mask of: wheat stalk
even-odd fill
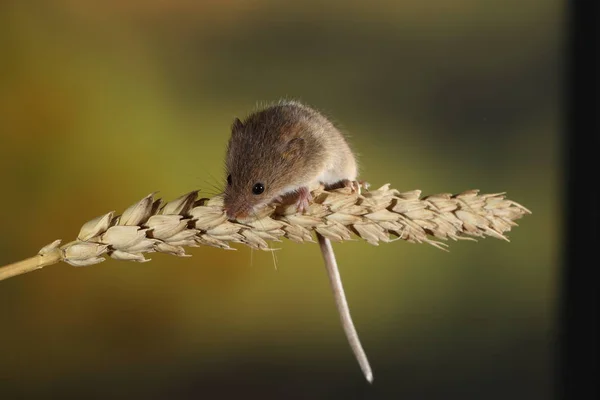
[[[250,219],[236,222],[228,221],[223,208],[222,196],[198,199],[198,191],[191,192],[163,205],[161,199],[154,200],[155,193],[150,194],[117,216],[112,211],[83,224],[76,240],[63,245],[57,240],[42,248],[34,257],[0,268],[0,280],[35,270],[61,261],[76,266],[87,266],[103,262],[107,256],[120,260],[148,262],[145,253],[158,252],[186,257],[185,247],[205,245],[229,249],[231,243],[241,243],[256,249],[270,250],[267,241],[281,241],[282,237],[297,242],[314,242],[312,233],[316,232],[333,241],[351,240],[354,235],[374,245],[399,239],[415,243],[427,243],[442,249],[448,246],[440,240],[472,239],[489,236],[509,241],[504,234],[517,224],[513,221],[531,212],[516,202],[506,199],[503,193],[481,195],[474,189],[457,195],[441,194],[420,198],[421,192],[417,190],[401,193],[387,184],[371,192],[363,185],[362,192],[346,188],[327,190],[320,186],[311,192],[313,198],[308,209],[302,214],[298,213],[295,205],[275,203],[262,208]]]

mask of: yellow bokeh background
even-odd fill
[[[62,264],[0,282],[0,398],[344,398],[376,392],[382,398],[528,398],[548,398],[553,392],[560,243],[562,16],[561,1],[507,0],[316,2],[149,0],[140,1],[6,0],[0,6],[0,266],[25,258],[55,239],[73,240],[83,222],[112,210],[120,211],[152,191],[169,200],[196,188],[208,197],[223,187],[223,160],[231,122],[265,103],[285,97],[299,99],[323,111],[347,133],[358,154],[362,178],[376,187],[387,182],[402,191],[421,189],[425,194],[480,189],[484,192],[504,192],[533,211],[509,235],[511,243],[493,239],[452,243],[448,254],[430,246],[396,242],[375,247],[359,240],[334,245],[354,319],[375,373],[375,387],[367,388],[343,336],[317,245],[286,242],[276,245],[277,270],[271,254],[238,246],[236,253],[205,247],[190,250],[191,259],[152,253],[149,264],[108,261],[91,267],[77,268]]]

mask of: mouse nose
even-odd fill
[[[230,204],[226,204],[224,208],[228,219],[231,220],[235,220],[246,215],[247,215],[247,207],[246,207],[242,204],[235,202],[237,203]]]
[[[236,212],[235,212],[230,208],[226,208],[225,210],[227,218],[230,220],[235,220],[236,218]]]

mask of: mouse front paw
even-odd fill
[[[308,188],[309,187],[302,187],[297,190],[298,197],[295,204],[297,209],[299,213],[305,213],[309,208],[309,203],[312,199],[312,196]]]

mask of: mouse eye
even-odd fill
[[[257,183],[253,186],[252,191],[252,193],[256,195],[258,195],[264,192],[265,189],[263,184],[261,183]]]
[[[227,177],[227,184],[230,185],[232,184],[232,177],[233,176],[229,175]]]

